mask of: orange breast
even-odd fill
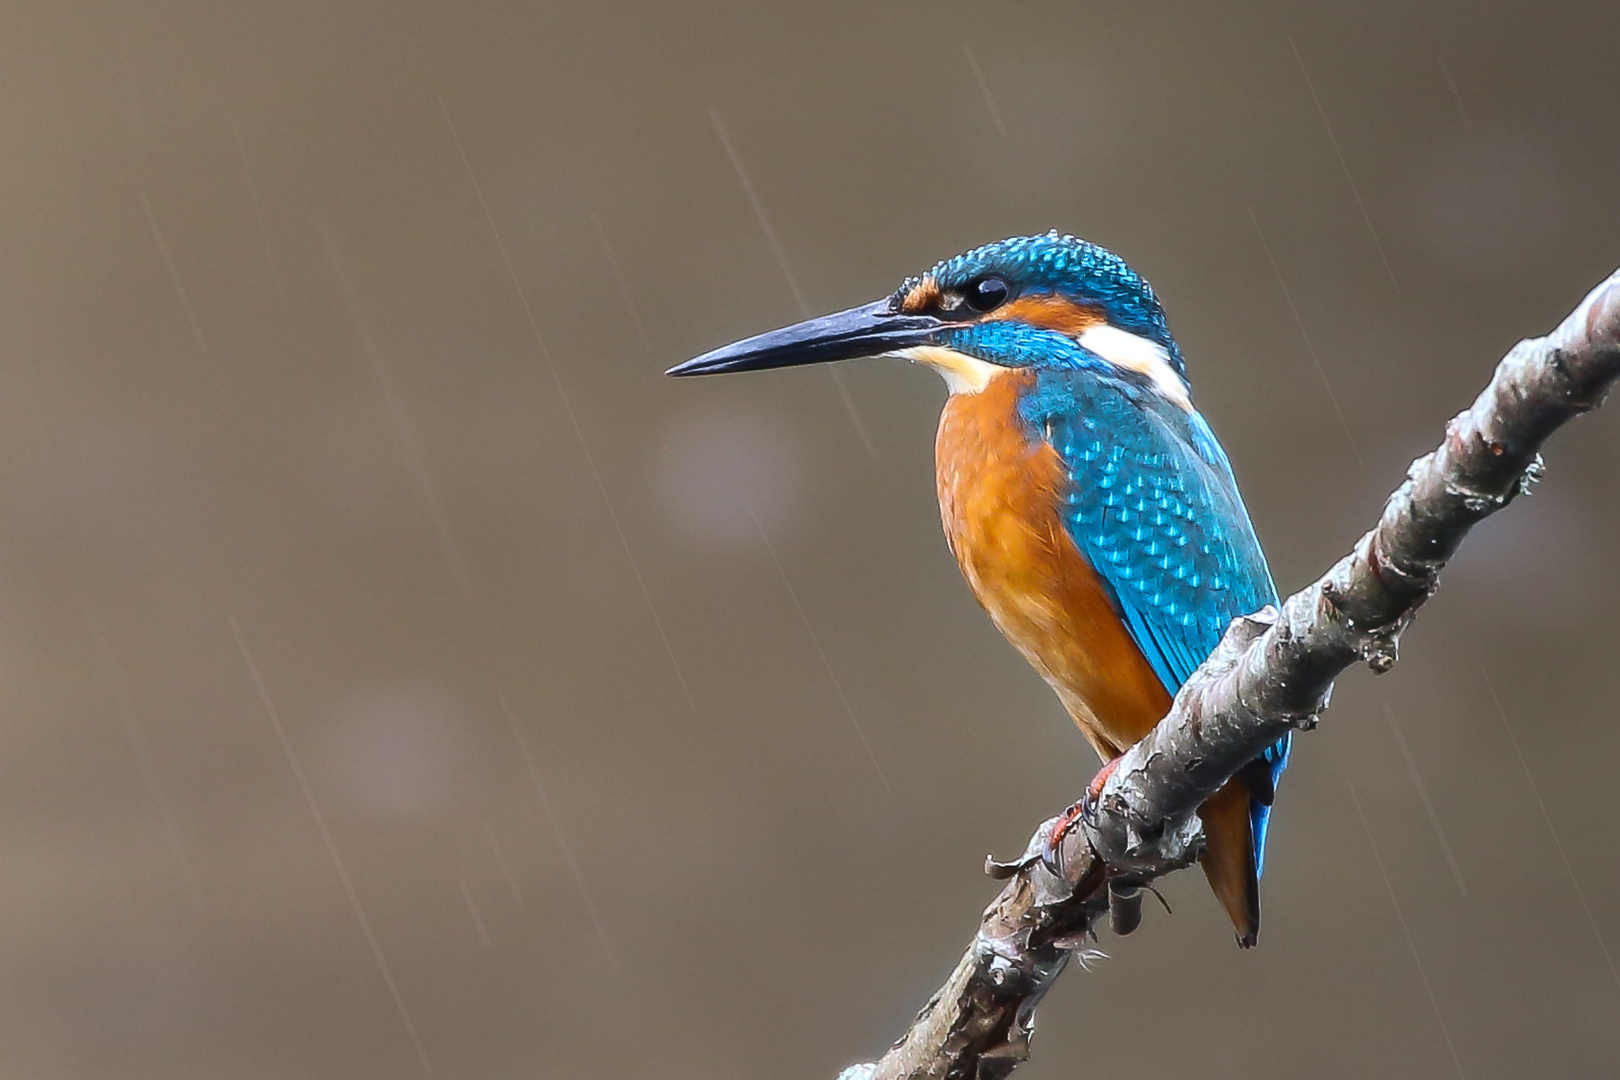
[[[978,394],[953,394],[942,413],[936,448],[938,494],[946,537],[971,589],[1001,631],[1055,690],[1070,714],[1103,759],[1112,759],[1147,733],[1167,710],[1171,699],[1112,608],[1102,582],[1069,537],[1057,512],[1065,473],[1055,450],[1042,440],[1029,441],[1017,414],[1018,393],[1033,375],[1008,370]]]

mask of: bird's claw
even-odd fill
[[[1040,852],[1040,862],[1050,874],[1061,879],[1064,875],[1064,864],[1062,852],[1062,845],[1068,834],[1086,813],[1086,806],[1084,802],[1074,804],[1058,817],[1048,833]]]
[[[1057,819],[1049,833],[1040,853],[1040,862],[1053,876],[1064,877],[1062,845],[1067,836],[1079,822],[1091,822],[1103,788],[1120,760],[1115,758],[1104,766],[1091,781],[1082,800],[1072,805]]]

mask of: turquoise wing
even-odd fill
[[[1172,696],[1213,650],[1232,619],[1278,601],[1275,587],[1225,453],[1202,417],[1161,398],[1147,386],[1092,370],[1043,370],[1022,404],[1023,417],[1057,452],[1068,474],[1062,514],[1069,535],[1097,571],[1137,646]],[[1251,815],[1258,865],[1263,859],[1265,832],[1274,785],[1286,765],[1290,739],[1284,737],[1243,772],[1252,792]]]

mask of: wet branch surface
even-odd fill
[[[1141,894],[1133,887],[1192,864],[1202,843],[1194,810],[1246,763],[1289,730],[1310,731],[1328,704],[1335,677],[1358,661],[1380,674],[1394,665],[1400,635],[1438,585],[1438,575],[1471,527],[1505,506],[1540,475],[1540,446],[1560,425],[1598,406],[1620,374],[1620,274],[1619,270],[1591,292],[1551,335],[1521,342],[1500,362],[1490,383],[1470,407],[1452,420],[1438,449],[1411,463],[1406,481],[1388,498],[1377,525],[1322,577],[1281,604],[1234,621],[1214,653],[1183,686],[1166,717],[1119,761],[1086,821],[1064,844],[1064,874],[1055,876],[1036,857],[1052,821],[1038,828],[1021,860],[986,867],[1008,883],[985,912],[976,935],[948,978],[893,1047],[876,1062],[849,1067],[839,1080],[919,1078],[998,1080],[1028,1057],[1035,1007],[1071,959],[1086,960],[1084,946],[1111,911],[1117,929],[1128,930]]]

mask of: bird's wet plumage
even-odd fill
[[[872,305],[725,348],[674,370],[679,374],[734,370],[890,352],[938,368],[951,388],[936,442],[938,496],[947,539],[971,588],[1004,635],[1046,680],[1102,758],[1109,761],[1145,735],[1167,711],[1172,695],[1213,649],[1230,620],[1276,601],[1275,588],[1225,454],[1190,399],[1183,359],[1152,288],[1117,256],[1087,242],[1052,234],[1001,241],[950,259],[902,285],[885,306]],[[1285,738],[1204,804],[1205,872],[1245,945],[1254,944],[1259,924],[1258,881],[1273,790],[1288,756]]]

